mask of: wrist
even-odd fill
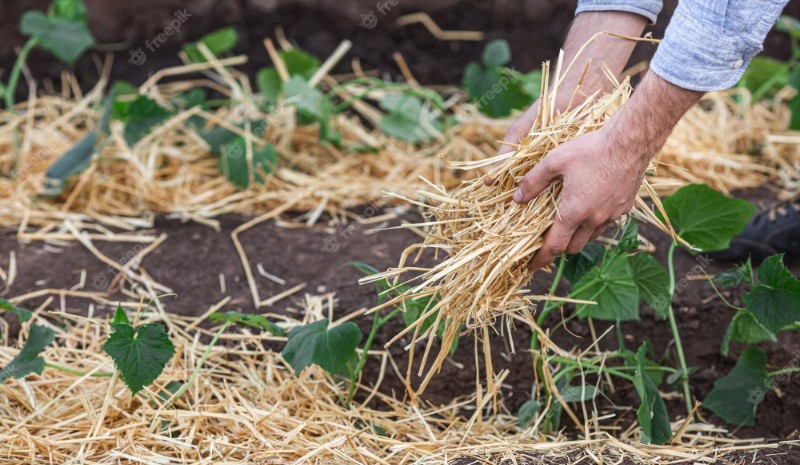
[[[648,72],[636,89],[632,97],[612,118],[605,127],[609,132],[609,137],[623,153],[629,153],[631,157],[640,159],[647,162],[661,149],[675,126],[688,109],[698,101],[703,93],[680,88],[666,81],[652,72]]]

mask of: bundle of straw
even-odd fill
[[[562,184],[558,179],[530,203],[522,205],[512,202],[512,194],[525,175],[556,147],[571,139],[599,129],[630,96],[631,87],[628,81],[618,82],[609,74],[615,85],[615,90],[596,99],[592,96],[565,113],[556,114],[555,105],[558,89],[548,92],[547,84],[549,67],[545,64],[543,76],[543,91],[539,115],[528,135],[521,141],[516,151],[480,161],[452,163],[452,167],[471,169],[500,164],[491,175],[496,179],[492,187],[484,184],[486,175],[473,179],[452,192],[429,183],[431,190],[419,193],[432,203],[417,202],[398,194],[396,196],[422,206],[429,221],[422,224],[432,227],[424,243],[410,246],[403,254],[398,267],[364,279],[368,281],[391,278],[398,282],[401,274],[412,272],[422,273],[405,282],[414,286],[378,308],[402,303],[410,299],[433,296],[425,312],[416,322],[392,340],[414,330],[414,341],[429,339],[419,371],[421,377],[438,327],[443,323],[444,327],[440,351],[417,392],[421,392],[447,356],[452,343],[462,330],[473,331],[480,328],[485,340],[489,327],[499,315],[528,314],[536,297],[527,296],[523,286],[532,278],[527,264],[542,245],[546,233],[556,220]],[[415,252],[418,257],[425,249],[446,250],[450,255],[431,269],[406,265],[406,260]],[[667,230],[639,198],[646,219]],[[436,321],[425,330],[421,330],[426,319],[435,316]],[[484,355],[489,364],[489,343],[484,345]],[[487,382],[491,384],[491,375],[487,372]],[[533,320],[524,320],[534,327]],[[558,71],[554,80],[559,81]]]

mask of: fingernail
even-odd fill
[[[520,202],[523,200],[523,192],[519,189],[518,189],[514,192],[513,197],[513,199],[514,201],[519,203]]]

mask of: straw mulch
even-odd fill
[[[411,197],[418,188],[425,188],[421,176],[449,190],[458,186],[461,178],[472,178],[476,173],[462,173],[458,177],[440,160],[463,161],[486,159],[494,154],[510,121],[487,119],[457,93],[445,102],[456,123],[429,143],[415,146],[386,136],[377,128],[382,114],[376,102],[386,90],[375,90],[368,99],[356,102],[352,112],[337,116],[334,126],[343,133],[343,146],[377,146],[377,153],[353,153],[317,143],[317,126],[298,126],[294,107],[281,104],[274,113],[266,114],[253,103],[258,100],[247,77],[234,68],[247,60],[243,56],[161,70],[139,88],[142,94],[161,102],[194,88],[207,88],[235,102],[234,106],[204,111],[195,108],[175,115],[132,147],[124,141],[122,124],[112,124],[112,134],[88,168],[69,182],[61,198],[54,200],[37,198],[44,188],[45,170],[80,138],[98,125],[110,62],[105,64],[97,87],[83,95],[74,76],[64,75],[61,94],[31,95],[28,101],[17,106],[17,113],[0,110],[0,172],[10,173],[15,159],[15,145],[20,145],[18,179],[0,178],[0,226],[52,226],[66,218],[95,220],[116,226],[134,227],[141,222],[127,222],[119,217],[149,218],[153,213],[164,213],[213,225],[213,217],[229,212],[252,214],[284,206],[298,211],[342,213],[342,209],[375,201],[385,190]],[[785,186],[796,186],[800,155],[797,136],[782,133],[788,122],[786,111],[779,103],[750,105],[745,97],[740,105],[726,94],[713,94],[685,117],[663,152],[654,188],[663,195],[689,182],[706,182],[723,191],[758,185],[769,179],[780,178]],[[275,175],[242,191],[221,177],[217,158],[211,155],[209,147],[185,122],[196,114],[205,118],[210,126],[220,125],[249,138],[252,151],[269,141],[277,146],[280,158]],[[336,90],[340,102],[358,94],[363,88],[353,86]],[[267,126],[238,128],[233,125],[244,120],[268,122]],[[333,89],[338,82],[329,76],[318,79],[323,89]],[[342,54],[328,59],[334,64]]]
[[[722,430],[695,423],[679,434],[675,445],[662,447],[637,445],[637,430],[615,431],[616,439],[598,426],[598,421],[588,422],[582,439],[567,441],[539,436],[534,429],[520,430],[515,418],[502,407],[497,415],[483,417],[475,412],[472,399],[457,399],[451,405],[416,406],[388,397],[378,391],[383,375],[374,385],[361,386],[361,398],[371,406],[360,405],[348,411],[338,403],[347,390],[314,367],[297,376],[278,354],[264,346],[275,346],[279,338],[235,330],[221,336],[186,394],[171,405],[166,404],[165,386],[188,380],[206,351],[211,332],[200,325],[204,317],[189,319],[154,310],[137,313],[138,322],[164,322],[178,352],[155,383],[134,397],[117,377],[91,377],[95,374],[113,370],[113,362],[99,349],[108,333],[108,322],[61,313],[47,314],[46,303],[36,312],[35,323],[51,326],[57,333],[56,341],[43,354],[47,362],[86,372],[83,376],[46,368],[43,374],[0,384],[0,463],[53,464],[145,464],[261,463],[266,464],[446,464],[463,455],[498,464],[500,459],[517,459],[519,463],[551,463],[543,460],[576,461],[619,463],[624,458],[635,463],[652,463],[673,460],[702,463],[732,451],[751,450],[750,454],[766,454],[773,445],[727,439]],[[306,323],[326,316],[334,302],[331,295],[306,297],[302,306]],[[0,347],[0,365],[6,364],[18,351],[13,347]],[[283,316],[269,315],[287,329],[301,322]],[[386,363],[389,353],[377,351],[369,363]],[[384,370],[385,376],[392,376],[391,368]]]
[[[668,195],[687,183],[705,183],[716,189],[729,194],[732,190],[758,187],[772,180],[778,197],[789,198],[800,189],[800,133],[787,131],[791,114],[783,102],[795,92],[791,87],[780,92],[770,101],[753,103],[747,90],[737,88],[728,91],[708,94],[682,118],[657,158],[659,162],[656,174],[650,181],[659,195]]]

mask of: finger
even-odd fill
[[[564,220],[558,220],[551,228],[547,234],[540,250],[534,255],[529,264],[529,268],[533,270],[541,268],[550,264],[559,256],[565,252],[577,228],[578,227],[569,222]]]
[[[511,124],[497,153],[497,155],[505,154],[516,150],[519,143],[529,132],[538,114],[538,101],[528,109],[524,115]],[[492,185],[496,178],[490,174],[484,180],[485,185]],[[497,170],[496,167],[493,172]]]
[[[590,224],[584,223],[574,233],[566,249],[566,253],[571,254],[579,253],[590,239],[592,235],[596,230],[596,227]]]
[[[609,222],[607,222],[602,225],[596,229],[590,238],[591,241],[596,240],[599,236],[603,234],[607,228],[613,221]]]
[[[525,175],[522,183],[513,195],[513,200],[518,203],[527,203],[536,197],[550,185],[553,180],[561,174],[560,171],[561,163],[554,161],[556,157],[546,157]],[[551,155],[556,155],[551,152]]]

